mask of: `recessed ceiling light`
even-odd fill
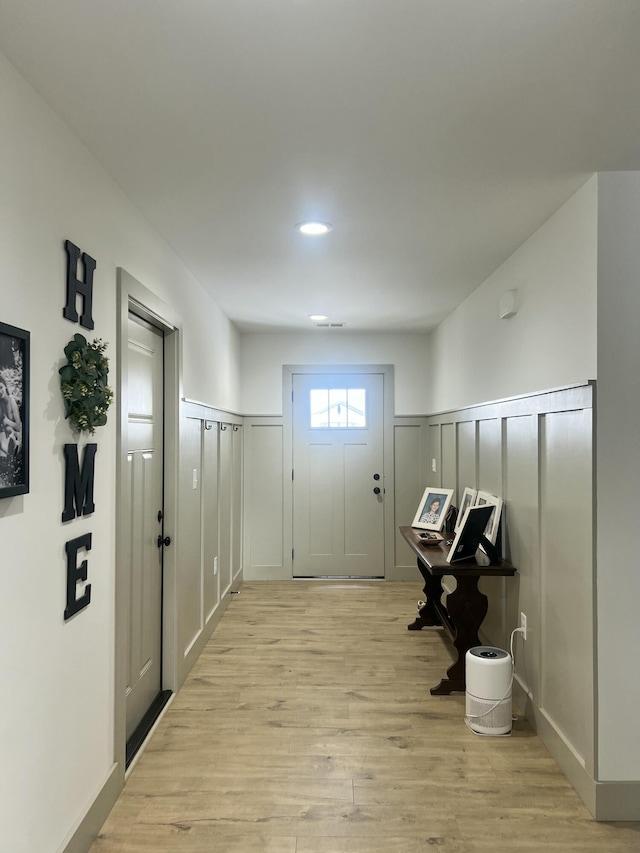
[[[298,224],[295,228],[302,234],[309,236],[320,236],[326,234],[332,230],[332,224],[324,222],[311,221]]]
[[[327,315],[319,314],[311,314],[313,315],[309,315],[309,319],[315,322],[321,322],[326,321],[329,319]]]

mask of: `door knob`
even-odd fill
[[[381,493],[381,489],[378,487],[374,487],[373,492],[374,494],[378,495]]]
[[[373,479],[376,481],[380,480],[380,474],[376,473],[373,475]]]
[[[171,543],[171,538],[168,536],[164,537],[164,538],[160,535],[158,535],[157,541],[157,545],[160,549],[163,545],[168,547]]]

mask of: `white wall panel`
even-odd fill
[[[457,450],[458,454],[456,492],[454,499],[459,507],[465,487],[476,488],[477,469],[476,440],[476,420],[470,421],[461,421],[456,424],[457,436]]]
[[[502,423],[500,418],[484,418],[477,421],[478,449],[478,489],[503,498],[502,475]],[[504,601],[508,582],[502,578],[482,578],[479,583],[479,587],[484,594],[488,596],[489,605],[483,626],[483,635],[494,638],[497,645],[502,648],[508,647],[504,614]],[[507,510],[505,506],[503,513],[505,517]]]
[[[245,571],[250,571],[253,576],[262,569],[269,567],[283,568],[283,428],[282,423],[255,423],[249,418],[244,426],[245,434]]]
[[[425,486],[430,485],[442,487],[444,485],[442,481],[442,444],[441,425],[438,423],[427,427],[426,432],[428,436],[428,448],[427,457],[424,463],[421,462],[421,470],[426,470],[427,476],[423,481]],[[436,470],[433,470],[434,462]]]
[[[538,498],[538,416],[532,414],[506,418],[504,426],[504,498],[505,554],[518,569],[516,582],[506,581],[505,622],[510,629],[519,623],[520,611],[527,615],[528,638],[526,642],[516,637],[516,673],[525,689],[535,697],[539,696],[540,640],[540,576]]]
[[[421,433],[423,429],[418,422],[408,424],[396,425],[394,429],[395,509],[394,533],[395,537],[395,566],[415,567],[415,557],[399,531],[399,527],[411,525],[419,504],[420,499],[427,484],[422,482],[419,462],[421,455]]]
[[[218,541],[218,447],[219,434],[217,424],[211,421],[203,421],[202,466],[201,486],[202,494],[202,542],[203,602],[205,623],[211,619],[220,601],[219,573],[217,573]]]
[[[456,427],[454,423],[443,423],[441,429],[441,487],[455,489],[457,476]]]
[[[179,648],[183,656],[187,655],[202,630],[203,624],[201,532],[201,420],[185,418],[181,426],[181,461],[179,487],[179,535],[177,539],[179,551],[178,563],[180,579],[178,591],[179,627]],[[197,478],[196,489],[193,488],[193,473],[195,469]]]
[[[219,453],[218,484],[219,508],[218,519],[219,541],[218,563],[220,579],[220,588],[221,596],[225,595],[231,587],[232,577],[232,497],[233,493],[232,478],[232,426],[228,423],[221,423],[219,427]]]
[[[233,424],[232,432],[231,465],[232,463],[231,482],[232,495],[231,500],[232,509],[231,520],[231,560],[232,582],[236,582],[242,569],[242,500],[243,478],[243,438],[242,427],[238,424]]]
[[[500,496],[502,495],[502,424],[499,418],[484,418],[478,421],[478,489]]]
[[[542,423],[540,457],[541,591],[540,605],[541,621],[541,671],[539,705],[584,761],[593,762],[593,671],[594,667],[593,614],[591,411],[547,413]]]

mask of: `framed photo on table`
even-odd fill
[[[492,507],[487,504],[479,506],[467,506],[461,524],[453,540],[447,559],[449,563],[474,559],[477,551],[482,547],[482,540],[492,512]],[[490,544],[486,548],[493,550]]]
[[[497,537],[502,509],[503,502],[501,498],[483,491],[478,491],[475,504],[477,506],[490,505],[494,507],[494,511],[491,515],[484,533],[485,537],[493,544],[495,545]]]
[[[30,332],[0,322],[0,498],[11,497],[28,493],[29,489],[29,376]]]
[[[474,505],[476,500],[477,491],[468,487],[465,487],[460,505],[454,532],[457,533],[461,527],[464,515],[467,508]]]
[[[436,487],[427,487],[424,492],[411,526],[421,529],[439,531],[443,525],[455,490]]]

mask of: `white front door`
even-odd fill
[[[293,374],[293,577],[384,577],[384,569],[383,374],[351,374]]]
[[[158,537],[163,534],[162,518],[163,506],[163,389],[163,333],[131,313],[128,322],[127,390],[128,408],[127,482],[125,488],[128,511],[127,549],[129,586],[127,598],[127,641],[126,738],[130,738],[160,692],[162,675],[161,657],[162,641],[162,548],[158,544]]]

